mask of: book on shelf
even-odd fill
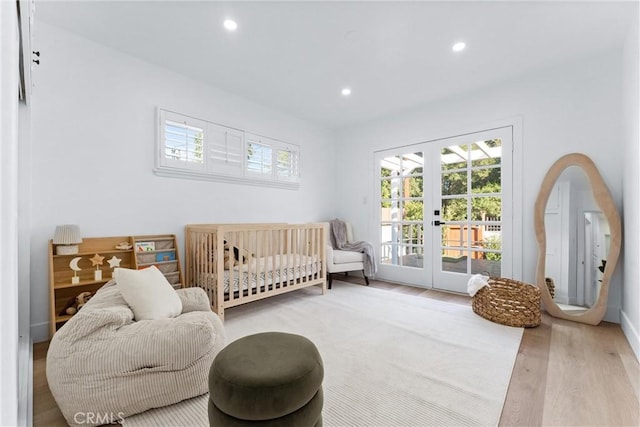
[[[176,260],[175,252],[173,251],[168,251],[164,252],[157,252],[156,255],[156,262],[172,261]]]
[[[155,242],[151,241],[152,242],[136,242],[135,245],[136,252],[140,252],[155,251]]]

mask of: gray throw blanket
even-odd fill
[[[365,253],[364,268],[364,272],[365,276],[370,277],[376,273],[377,268],[374,249],[372,244],[366,241],[362,241],[347,243],[347,232],[345,222],[338,219],[330,220],[331,236],[334,249]]]

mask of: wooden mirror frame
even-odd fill
[[[573,153],[564,156],[559,159],[551,166],[542,183],[534,208],[534,220],[535,232],[538,245],[538,259],[536,273],[536,281],[541,293],[542,301],[547,312],[555,317],[597,326],[602,320],[606,312],[610,279],[615,269],[621,248],[622,235],[620,218],[614,202],[609,191],[593,161],[586,155],[578,153]],[[608,221],[611,235],[610,246],[602,279],[600,292],[595,304],[585,312],[578,314],[569,314],[561,310],[553,300],[546,285],[545,277],[546,246],[545,211],[550,194],[561,173],[570,166],[579,166],[587,175],[595,201]]]

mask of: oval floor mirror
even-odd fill
[[[588,156],[578,153],[564,155],[552,165],[542,183],[535,205],[534,220],[538,249],[536,280],[541,292],[542,301],[547,312],[554,317],[595,325],[600,323],[606,312],[610,278],[614,271],[621,248],[621,225],[619,215],[609,191],[594,163]]]

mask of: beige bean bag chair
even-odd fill
[[[108,424],[147,410],[176,403],[208,392],[208,372],[214,358],[224,345],[224,333],[221,321],[211,310],[206,294],[201,288],[187,288],[176,291],[181,303],[181,314],[169,318],[135,321],[133,312],[123,297],[118,286],[110,282],[97,292],[95,296],[53,336],[48,350],[46,371],[50,389],[68,424],[85,426]],[[153,299],[155,294],[151,293],[147,297]]]

